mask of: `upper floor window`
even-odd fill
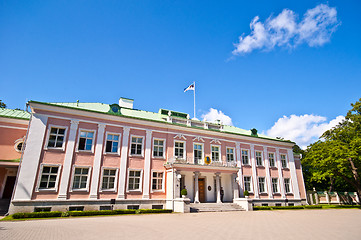
[[[256,165],[258,166],[262,166],[263,164],[262,156],[262,152],[255,151],[257,152],[255,152],[256,158]]]
[[[227,161],[230,162],[234,161],[234,148],[227,148],[226,151],[226,156],[227,154],[226,158],[227,156]]]
[[[287,168],[287,162],[286,155],[282,154],[280,155],[282,168]]]
[[[142,137],[132,137],[131,140],[131,155],[142,155],[142,151],[143,139]]]
[[[251,185],[252,187],[251,182],[251,177],[249,176],[244,176],[244,191],[246,191],[251,192],[252,190]]]
[[[74,175],[72,189],[75,190],[86,190],[88,187],[88,183],[89,167],[76,167],[74,170]]]
[[[162,190],[163,188],[163,172],[153,172],[152,175],[152,190]]]
[[[108,153],[118,153],[119,145],[119,141],[120,137],[119,134],[107,134],[106,145],[105,152]]]
[[[83,151],[92,151],[93,141],[94,135],[94,131],[87,131],[81,130],[80,133],[79,141],[78,150]]]
[[[50,131],[49,136],[47,147],[50,148],[62,148],[63,146],[65,135],[65,130],[67,129],[63,128],[55,127],[51,127]]]
[[[260,177],[258,178],[259,182],[259,192],[262,193],[266,192],[265,189],[265,177]]]
[[[285,190],[286,193],[290,193],[291,192],[290,183],[290,179],[289,178],[285,178],[284,180]]]
[[[199,164],[202,160],[203,156],[203,145],[201,144],[194,143],[194,162],[195,164]]]
[[[154,139],[153,144],[153,157],[164,157],[164,140],[156,139]]]
[[[244,165],[248,165],[249,163],[249,151],[247,150],[242,150],[242,162]]]
[[[184,142],[175,141],[174,146],[174,154],[176,158],[184,159],[184,146],[185,146]]]
[[[49,190],[56,189],[56,184],[58,179],[59,171],[59,166],[42,165],[42,171],[40,177],[39,189],[47,189]]]
[[[218,146],[213,146],[211,147],[212,153],[212,161],[220,161],[220,147]]]
[[[269,156],[269,161],[270,167],[275,167],[275,162],[274,153],[270,153],[268,154]]]
[[[272,189],[273,193],[278,193],[278,178],[272,178]]]

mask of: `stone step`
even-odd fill
[[[233,203],[192,203],[191,205],[190,203],[191,212],[217,212],[236,211],[244,211],[244,209],[238,205]]]

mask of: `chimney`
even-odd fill
[[[123,108],[126,108],[133,109],[133,104],[134,100],[132,99],[121,97],[120,96],[119,102],[119,106]]]

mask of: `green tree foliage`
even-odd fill
[[[332,129],[327,131],[322,135],[320,140],[310,145],[307,149],[304,157],[302,161],[306,176],[312,183],[312,181],[323,184],[328,182],[332,186],[336,186],[356,190],[359,197],[361,196],[361,184],[360,180],[361,168],[361,99],[354,104],[351,104],[352,109],[348,111],[344,121],[340,123]]]
[[[0,108],[6,108],[6,104],[1,101],[3,100],[0,100]]]

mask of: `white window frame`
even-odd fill
[[[99,192],[115,192],[117,191],[118,175],[119,170],[118,168],[110,167],[102,167],[101,170],[101,175],[99,187]],[[115,175],[114,188],[110,189],[102,189],[103,180],[104,170],[114,170],[116,171]]]
[[[185,161],[186,157],[186,152],[187,154],[186,149],[186,141],[184,141],[174,140],[173,149],[173,154],[174,158],[180,159],[184,159]],[[175,144],[176,142],[183,143],[183,157],[177,157],[175,154]]]
[[[196,145],[201,145],[202,147],[202,155],[200,161],[200,163],[199,164],[203,162],[204,162],[205,155],[204,154],[204,143],[197,142],[193,142],[193,149],[192,155],[193,157],[193,161],[195,161],[195,157],[194,152],[195,148],[194,147]]]
[[[25,146],[24,141],[24,139],[22,138],[18,139],[14,142],[14,147],[15,151],[19,153],[23,152]],[[18,145],[19,145],[22,144],[22,146],[21,150],[18,149]]]
[[[226,147],[226,161],[229,162],[235,162],[236,161],[235,156],[235,148],[233,147]],[[233,154],[233,161],[228,161],[228,152],[227,151],[228,149],[232,149],[233,151],[232,156]]]
[[[152,145],[152,157],[154,158],[165,159],[166,153],[166,139],[160,138],[155,138],[157,137],[153,138]],[[155,140],[162,141],[163,141],[163,156],[154,156],[154,142]]]
[[[53,192],[57,192],[58,190],[59,178],[61,171],[62,164],[47,164],[43,163],[40,165],[40,169],[37,182],[36,192],[44,192],[48,191]],[[43,168],[45,167],[58,167],[57,178],[56,177],[55,187],[53,188],[45,189],[41,189],[40,186],[41,179],[43,172]]]
[[[280,154],[281,167],[284,168],[288,168],[288,159],[286,154]],[[283,166],[282,160],[282,156],[285,156],[285,166]]]
[[[70,184],[70,192],[88,192],[89,190],[89,184],[91,176],[91,171],[92,167],[91,166],[87,166],[73,165],[72,170],[72,176]],[[87,179],[86,188],[80,189],[74,189],[73,186],[75,174],[75,168],[88,168],[88,174]]]
[[[154,192],[163,192],[165,191],[164,188],[165,173],[164,171],[156,170],[152,170],[151,173],[152,174],[151,177],[151,190],[152,194]],[[162,189],[153,189],[153,174],[154,172],[159,173],[163,173],[162,180]]]
[[[250,190],[247,192],[252,193],[253,193],[253,185],[252,176],[243,176],[243,188],[245,192],[245,186],[246,180],[245,182],[245,177],[249,177],[250,179]]]
[[[130,143],[129,150],[129,156],[139,156],[144,157],[144,136],[135,135],[131,135],[130,138],[129,145]],[[132,139],[133,137],[138,138],[142,138],[141,154],[133,154],[131,153],[132,143]]]
[[[221,146],[219,145],[215,145],[211,144],[211,150],[210,148],[211,152],[211,156],[212,162],[222,162],[221,150]],[[213,159],[213,152],[212,147],[218,147],[218,151],[219,159],[220,160],[216,161]]]
[[[291,181],[291,178],[284,178],[285,191],[286,194],[292,194],[293,192]],[[286,187],[286,181],[285,180],[288,179],[289,181],[288,186],[289,184],[289,192],[287,192]]]
[[[273,152],[269,152],[268,155],[269,162],[269,166],[273,168],[276,167],[276,157],[275,159],[276,154]],[[270,154],[273,154],[273,163],[275,164],[271,165],[270,156],[269,158]]]
[[[241,149],[241,159],[242,165],[251,165],[250,162],[250,150],[248,149]],[[243,158],[243,151],[247,151],[247,157],[248,163],[244,163]]]
[[[128,168],[127,177],[127,192],[142,192],[143,178],[143,169],[132,169]],[[129,189],[129,185],[130,171],[140,171],[140,172],[139,189]]]
[[[277,193],[276,194],[280,193],[279,178],[271,178],[271,182],[272,186],[271,188],[273,193]],[[273,179],[277,179],[277,192],[274,191],[273,184]]]
[[[81,128],[78,130],[78,134],[77,145],[76,152],[89,152],[94,153],[94,149],[96,136],[96,130],[89,129],[85,129]],[[85,132],[93,132],[93,137],[91,150],[79,150],[80,138],[81,133],[82,131]]]
[[[255,158],[256,166],[264,166],[263,152],[261,151],[255,151]],[[260,153],[261,160],[261,164],[258,164],[257,157],[257,153]]]
[[[49,124],[48,126],[47,133],[46,142],[45,140],[44,148],[45,150],[52,149],[65,151],[65,143],[67,139],[68,127],[68,126],[57,125]],[[60,128],[65,129],[64,135],[64,139],[63,142],[62,147],[48,147],[49,137],[50,139],[51,128]]]
[[[259,177],[258,178],[258,184],[259,192],[260,194],[265,193],[267,193],[267,190],[266,177],[261,177],[263,176]],[[263,189],[264,187],[264,191],[261,192],[260,183],[260,179],[263,178],[264,180],[263,185],[264,183]]]
[[[104,148],[103,152],[106,156],[108,154],[111,155],[120,155],[120,151],[121,137],[121,133],[109,132],[107,130],[106,135],[103,145],[104,143]],[[118,145],[117,150],[117,152],[106,152],[106,148],[108,135],[119,135]]]

